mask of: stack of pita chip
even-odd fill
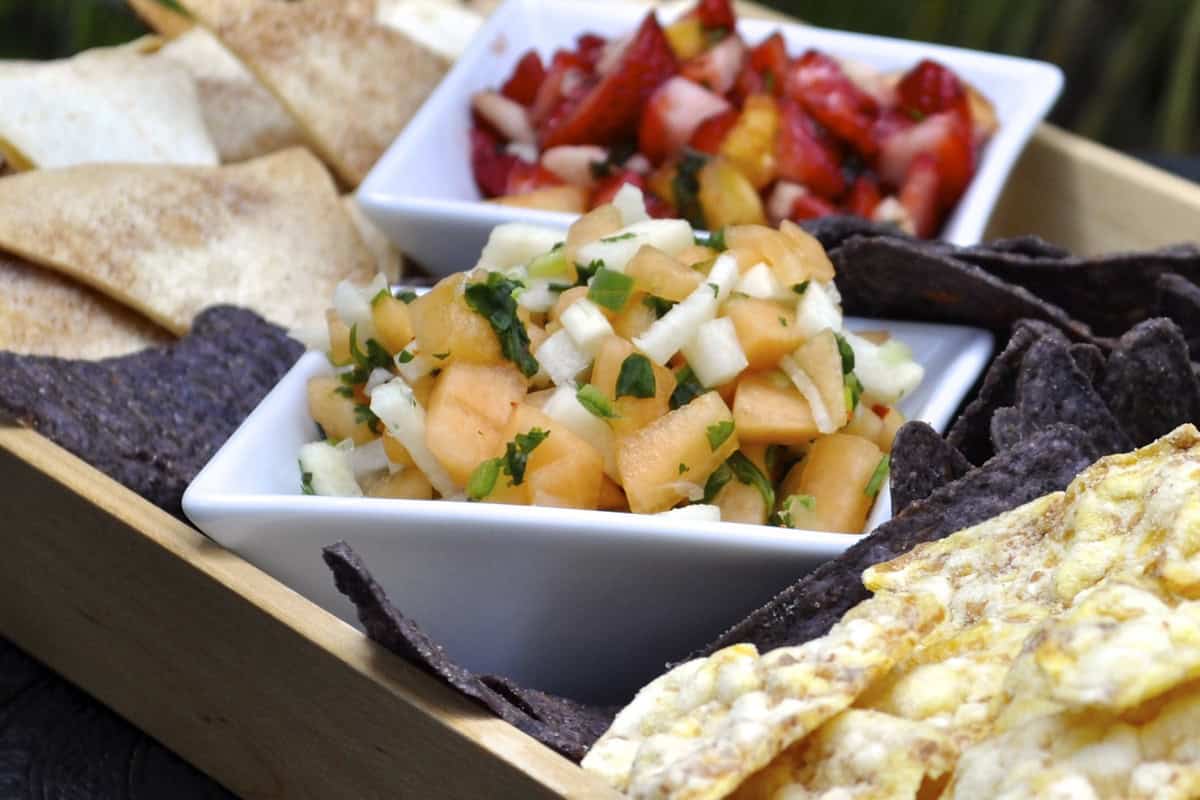
[[[0,351],[92,359],[122,354],[184,334],[202,308],[221,303],[241,304],[293,329],[321,326],[325,306],[339,280],[366,282],[378,272],[394,282],[402,271],[400,254],[343,191],[355,188],[438,82],[481,19],[450,0],[183,0],[186,16],[155,0],[128,0],[157,35],[51,62],[0,62],[0,289]]]

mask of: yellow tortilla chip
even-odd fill
[[[353,195],[345,195],[342,199],[344,209],[353,223],[363,242],[375,260],[377,272],[385,276],[389,283],[395,284],[403,273],[403,257],[383,232],[364,213]]]
[[[149,61],[141,55],[151,44],[139,39],[134,45],[83,53],[70,59],[50,62],[7,64],[0,70],[0,153],[17,169],[48,168],[98,162],[161,163],[215,165],[218,157],[202,117],[194,83],[183,67]]]
[[[304,138],[303,133],[277,99],[206,29],[196,27],[164,45],[154,57],[180,65],[193,77],[203,118],[221,161],[225,163],[247,160],[300,144]]]
[[[349,187],[357,186],[447,71],[448,62],[398,31],[376,22],[372,17],[344,9],[341,3],[313,2],[282,3],[271,0],[184,0],[183,5],[230,49],[284,105],[305,132],[311,145]]]
[[[146,25],[157,33],[168,38],[174,38],[183,34],[194,26],[193,20],[186,15],[172,9],[157,0],[127,0],[127,4]]]
[[[347,279],[364,284],[375,275],[375,263],[343,209],[329,173],[306,149],[295,148],[242,164],[215,168],[137,165],[94,165],[27,173],[0,180],[0,247],[91,285],[180,335],[187,331],[195,314],[208,305],[228,303],[249,307],[288,327],[318,325],[338,282]]]
[[[0,349],[23,354],[79,359],[95,359],[123,355],[155,345],[166,343],[174,339],[168,332],[99,293],[51,271],[10,256],[0,255]]]

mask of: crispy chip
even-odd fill
[[[935,490],[962,477],[971,469],[971,464],[926,423],[919,421],[910,421],[901,426],[896,435],[891,452],[890,473],[890,487],[893,510],[898,513],[914,502],[929,497]]]
[[[1108,361],[1103,381],[1099,387],[1118,421],[1137,445],[1144,445],[1185,423],[1200,420],[1200,384],[1191,368],[1188,344],[1178,326],[1166,319],[1151,319],[1137,325],[1121,336]]]
[[[5,288],[0,294],[0,349],[17,353],[79,359],[94,359],[122,355],[154,345],[165,344],[173,338],[164,330],[99,293],[46,269],[0,253],[0,284]]]
[[[1164,273],[1158,280],[1155,286],[1157,291],[1153,315],[1169,318],[1179,326],[1188,344],[1193,359],[1200,359],[1200,286],[1178,275],[1171,273]]]
[[[0,180],[0,247],[91,285],[180,335],[186,332],[196,314],[205,306],[224,302],[247,306],[288,327],[319,325],[337,283],[345,278],[364,285],[374,274],[374,262],[347,217],[328,173],[305,149],[294,149],[243,164],[217,168],[134,165],[92,165],[28,173]]]
[[[752,645],[738,645],[678,667],[646,686],[620,714],[582,763],[633,797],[721,798],[780,753],[850,705],[861,692],[909,652],[942,616],[941,605],[929,596],[880,597],[861,604],[825,636],[794,648],[780,648],[761,656]]]
[[[284,105],[305,132],[311,144],[348,186],[357,186],[447,71],[448,63],[403,34],[364,15],[349,13],[337,3],[284,3],[271,0],[184,0],[183,6],[213,32],[241,60]]]

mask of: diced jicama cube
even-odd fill
[[[887,404],[893,404],[914,390],[922,380],[924,372],[922,366],[914,361],[911,350],[899,340],[891,339],[879,346],[864,338],[847,331],[842,334],[855,353],[855,363],[854,372],[862,384],[864,392],[875,401]]]
[[[737,260],[730,255],[724,254],[714,262],[705,282],[653,324],[644,334],[634,340],[634,344],[658,364],[664,364],[682,348],[694,339],[701,325],[715,318],[719,305],[730,294],[738,276]]]
[[[564,239],[564,234],[561,230],[523,223],[504,223],[493,228],[475,267],[495,271],[504,271],[517,266],[523,266],[536,257],[551,251],[553,247]]]
[[[349,281],[343,280],[336,286],[333,301],[334,307],[341,320],[349,327],[357,326],[357,337],[359,348],[373,333],[371,300],[379,291],[388,289],[386,277],[378,273],[366,287],[357,286]]]
[[[575,257],[576,262],[585,265],[600,261],[608,269],[621,272],[642,246],[651,245],[671,255],[676,255],[694,243],[694,234],[690,224],[686,220],[674,219],[648,219],[625,226],[612,234],[580,246]]]
[[[558,301],[560,294],[552,288],[552,282],[547,280],[530,280],[525,290],[521,291],[517,299],[520,306],[534,313],[541,313],[548,312]]]
[[[650,219],[645,207],[644,195],[641,189],[631,183],[625,182],[613,197],[612,204],[619,212],[622,225],[627,226]]]
[[[615,437],[612,429],[606,421],[592,413],[579,402],[574,388],[562,385],[553,391],[542,406],[543,413],[559,422],[578,436],[593,446],[603,456],[605,473],[615,481],[618,477],[615,453]]]
[[[735,290],[754,298],[759,299],[779,301],[790,300],[796,296],[790,289],[779,283],[770,267],[764,262],[759,262],[744,273],[735,285]]]
[[[720,508],[716,505],[696,503],[658,513],[657,516],[684,521],[710,521],[714,522],[721,521],[721,515]]]
[[[836,331],[841,330],[843,319],[841,309],[826,285],[814,281],[808,285],[798,303],[795,323],[800,333],[804,338],[808,338],[827,328]]]
[[[315,494],[325,496],[358,497],[362,495],[362,490],[356,480],[348,451],[334,446],[326,442],[315,442],[301,446],[299,453],[299,463],[303,478],[307,478],[306,483]]]
[[[561,313],[560,322],[580,350],[593,359],[603,339],[614,334],[613,329],[607,318],[598,306],[587,298],[582,298],[573,303]]]
[[[578,375],[591,364],[592,358],[577,346],[564,327],[548,337],[536,351],[535,358],[554,384],[558,386],[574,385]]]
[[[456,494],[459,488],[429,449],[425,442],[426,424],[424,408],[418,403],[409,386],[399,377],[378,388],[372,394],[370,408],[386,427],[389,433],[403,445],[416,465],[426,476],[435,489],[444,497]]]
[[[411,385],[428,375],[439,366],[438,362],[430,356],[420,354],[418,342],[413,341],[402,351],[395,356],[393,360],[399,373],[404,380]]]
[[[383,438],[376,438],[370,442],[353,448],[349,450],[349,459],[355,477],[360,485],[365,485],[368,478],[389,469],[390,463],[385,452]]]
[[[739,342],[732,319],[722,317],[703,323],[698,329],[695,338],[682,349],[687,362],[702,385],[709,388],[721,385],[733,380],[748,366],[748,360]]]

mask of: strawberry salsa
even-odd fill
[[[715,230],[729,225],[772,223],[846,213],[894,224],[921,237],[935,236],[973,177],[981,149],[997,126],[990,103],[945,66],[925,59],[901,74],[887,74],[810,49],[792,58],[779,31],[752,47],[739,35],[730,0],[700,0],[697,6],[664,29],[651,11],[630,36],[609,40],[590,33],[579,36],[573,49],[558,49],[546,64],[535,50],[524,54],[500,90],[479,92],[472,99],[471,159],[474,177],[483,196],[500,203],[576,214],[609,203],[622,184],[632,183],[645,193],[649,212],[658,217],[683,216],[695,226]]]

